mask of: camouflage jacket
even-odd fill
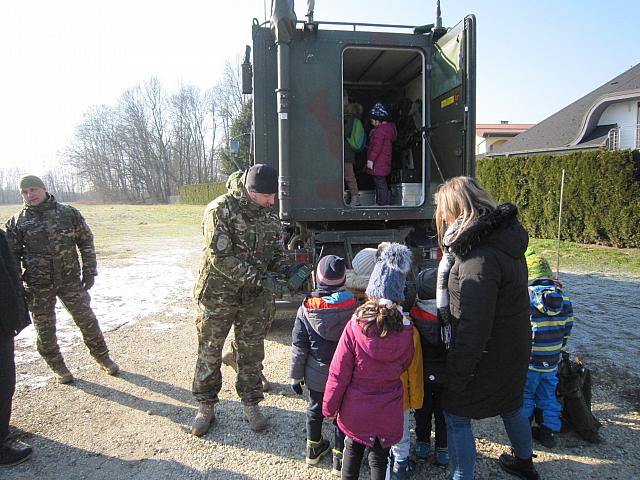
[[[248,196],[239,178],[228,185],[229,191],[210,202],[205,209],[202,225],[204,244],[198,277],[194,292],[195,299],[199,301],[204,298],[213,299],[222,296],[237,295],[241,290],[258,293],[263,290],[260,284],[263,275],[267,272],[286,272],[287,264],[284,254],[282,226],[278,217],[272,209],[258,206]]]
[[[84,275],[97,275],[97,264],[92,232],[78,210],[71,206],[59,203],[50,194],[46,201],[36,206],[25,205],[22,210],[11,218],[6,224],[6,232],[18,264],[22,266],[24,283],[29,287],[57,287],[75,285],[81,281],[81,270]],[[82,269],[79,262],[78,249],[82,258]]]

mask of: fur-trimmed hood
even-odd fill
[[[528,241],[528,235],[526,231],[517,220],[518,209],[515,205],[508,203],[500,205],[494,210],[484,215],[462,232],[450,246],[453,253],[459,257],[465,257],[475,247],[483,243],[490,242],[497,248],[514,258],[522,256],[527,247]]]

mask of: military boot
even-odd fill
[[[222,359],[222,363],[230,367],[237,373],[237,364],[236,357],[237,353],[236,351],[235,344],[232,342],[230,345],[230,349],[223,354]],[[272,386],[271,384],[262,372],[260,375],[262,387],[263,392],[267,392],[271,390]]]
[[[249,423],[251,429],[255,432],[260,432],[266,429],[267,425],[267,420],[262,414],[258,405],[243,405],[244,417]]]
[[[68,384],[73,382],[74,378],[73,376],[64,363],[59,363],[51,366],[54,377],[58,383],[63,384]]]
[[[67,384],[72,383],[74,379],[73,376],[66,366],[63,359],[61,355],[59,355],[52,359],[44,358],[47,364],[51,370],[56,381],[61,384]]]
[[[215,415],[214,404],[200,403],[199,406],[198,411],[192,425],[191,433],[196,436],[200,436],[204,435],[208,431],[210,427],[215,421]]]
[[[96,358],[96,361],[105,372],[110,375],[116,375],[119,371],[119,367],[108,355],[104,355],[104,356]]]

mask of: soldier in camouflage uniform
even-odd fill
[[[18,264],[22,266],[22,276],[26,289],[27,298],[37,336],[37,349],[61,384],[73,382],[73,376],[66,366],[57,342],[55,309],[56,297],[60,299],[80,329],[86,346],[101,368],[111,375],[117,374],[119,367],[110,359],[107,346],[97,320],[90,306],[90,297],[88,291],[93,285],[97,265],[92,232],[78,210],[71,206],[59,203],[47,191],[41,179],[32,175],[20,178],[19,186],[24,202],[24,208],[6,223],[6,232]],[[78,249],[82,259],[82,267],[79,260]]]
[[[248,169],[228,192],[212,201],[205,209],[203,220],[204,247],[194,294],[198,307],[196,322],[199,343],[198,356],[193,382],[192,391],[200,406],[192,426],[192,433],[197,436],[205,435],[215,418],[213,405],[219,401],[218,394],[222,386],[221,366],[223,344],[233,324],[237,350],[237,369],[236,390],[242,402],[245,417],[254,431],[266,429],[266,422],[257,405],[264,398],[261,381],[264,355],[264,341],[275,314],[275,297],[290,291],[287,276],[290,272],[285,260],[282,229],[279,219],[270,207],[274,204],[277,187],[277,172],[270,166],[258,164]]]

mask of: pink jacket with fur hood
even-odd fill
[[[397,139],[397,133],[395,124],[389,121],[385,121],[370,131],[369,136],[369,144],[367,154],[367,159],[373,161],[373,169],[365,169],[367,174],[379,176],[385,176],[389,175],[391,170],[392,150],[392,143]]]
[[[354,315],[344,329],[331,363],[323,401],[323,414],[328,417],[337,417],[338,424],[344,433],[359,443],[372,447],[377,437],[384,449],[400,441],[403,435],[403,407],[404,389],[400,374],[410,366],[414,354],[413,335],[413,325],[406,319],[403,331],[391,333],[383,338],[376,336],[366,336],[362,331]]]

